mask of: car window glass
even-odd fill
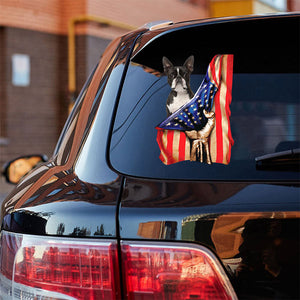
[[[89,86],[94,73],[97,67],[98,66],[96,66],[90,75],[84,86],[81,91],[74,104],[74,106],[69,116],[63,129],[54,151],[55,156],[58,152],[64,140],[68,134],[68,131],[70,131],[71,124],[76,120],[80,111],[84,97]]]
[[[61,135],[54,151],[54,155],[56,159],[56,163],[60,165],[65,163],[70,155],[71,145],[72,145],[79,115],[84,104],[85,97],[93,79],[96,74],[101,81],[98,87],[98,91],[96,96],[91,106],[90,111],[88,115],[87,121],[83,135],[85,137],[92,123],[99,105],[100,100],[105,88],[110,72],[113,68],[113,64],[116,59],[116,53],[118,50],[118,46],[120,42],[120,39],[115,39],[106,49],[98,65],[94,69],[87,80],[79,95],[62,131]]]
[[[239,24],[226,23],[221,26],[194,26],[164,34],[148,44],[133,58],[127,74],[119,103],[110,145],[110,162],[117,171],[128,175],[152,178],[183,179],[246,179],[250,180],[263,179],[285,179],[298,178],[298,173],[286,171],[260,171],[256,169],[255,158],[267,154],[299,147],[299,74],[299,57],[297,20],[290,18],[282,21],[260,20],[253,22],[244,21]],[[230,103],[225,104],[223,108],[228,118],[228,124],[222,119],[215,117],[213,128],[221,127],[220,135],[224,144],[226,134],[228,147],[212,149],[213,140],[211,132],[207,139],[210,153],[206,151],[206,145],[201,136],[209,118],[199,127],[194,132],[190,129],[181,131],[185,139],[189,131],[189,148],[187,157],[180,160],[181,150],[173,150],[180,145],[181,137],[175,137],[174,131],[176,118],[169,118],[167,100],[171,91],[163,64],[163,57],[167,57],[176,67],[174,71],[176,76],[185,71],[180,68],[190,56],[194,56],[194,65],[190,77],[190,87],[195,94],[205,82],[209,67],[213,68],[217,65],[212,63],[215,58],[226,59],[230,57],[232,61],[232,86]],[[159,142],[157,127],[163,125],[164,133],[168,126],[173,133],[172,142],[172,152],[167,154],[163,153],[164,141]],[[277,36],[279,29],[287,27],[294,34],[282,36],[279,43]],[[188,106],[186,112],[192,115],[178,120],[184,123],[193,122],[193,113]],[[234,31],[243,32],[243,36],[238,39],[234,39]],[[170,164],[165,162],[163,155],[169,159],[168,155],[172,155]],[[210,110],[216,115],[217,109],[214,104]],[[219,95],[227,92],[218,87]],[[180,119],[180,114],[175,106],[176,117]],[[222,159],[218,160],[212,156],[221,155]],[[230,70],[226,67],[223,79]],[[201,94],[202,99],[205,106],[205,94]],[[201,148],[203,153],[203,162],[201,162]],[[208,160],[208,155],[211,156],[212,164]],[[204,118],[202,110],[200,116]],[[216,92],[211,88],[212,94]]]

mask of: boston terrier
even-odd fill
[[[171,87],[171,91],[168,97],[166,105],[167,112],[168,116],[172,114],[185,104],[190,101],[194,94],[190,87],[190,76],[193,70],[194,62],[194,55],[188,57],[183,65],[184,66],[175,66],[171,63],[169,59],[165,57],[162,58],[162,60],[164,71],[167,76],[168,82]]]

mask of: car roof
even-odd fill
[[[170,20],[165,20],[147,23],[137,30],[140,34],[142,27],[146,30],[141,36],[133,51],[132,55],[133,59],[147,44],[151,42],[159,36],[165,34],[174,30],[181,29],[187,27],[192,27],[198,25],[207,25],[227,23],[231,23],[245,21],[255,20],[288,18],[293,17],[300,17],[300,13],[296,12],[288,12],[284,13],[260,14],[238,16],[225,17],[217,18],[210,18],[191,20],[177,22],[173,22]]]

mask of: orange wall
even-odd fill
[[[212,17],[235,16],[253,14],[252,0],[211,0],[210,5],[210,9],[211,17]]]
[[[136,26],[141,26],[146,23],[152,21],[170,19],[176,21],[208,17],[208,11],[204,8],[187,3],[180,0],[126,0],[83,0],[79,1],[69,0],[29,0],[25,1],[15,0],[0,0],[0,25],[27,29],[51,33],[66,34],[68,26],[68,20],[74,16],[90,14],[103,17]]]
[[[58,0],[50,0],[46,1],[32,0],[28,1],[10,0],[1,0],[0,5],[0,23],[5,26],[22,28],[40,31],[49,32],[60,32],[61,3],[63,3]]]

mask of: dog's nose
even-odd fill
[[[182,77],[181,76],[177,76],[176,79],[176,83],[182,83]]]

